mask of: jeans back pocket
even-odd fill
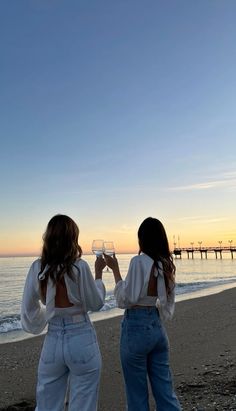
[[[58,337],[56,333],[49,333],[47,334],[46,334],[41,354],[41,360],[46,364],[50,364],[55,362],[56,354],[56,352]]]
[[[72,363],[76,364],[85,364],[91,360],[98,352],[96,337],[94,334],[94,330],[88,329],[82,333],[74,334],[70,334],[66,335],[66,342],[69,356]]]

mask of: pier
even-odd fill
[[[236,255],[236,247],[231,247],[233,246],[225,247],[218,246],[214,247],[175,247],[173,251],[175,258],[182,258],[182,253],[187,253],[188,260],[190,258],[194,259],[194,253],[200,253],[201,259],[205,258],[206,260],[208,256],[208,253],[215,253],[216,260],[218,258],[222,259],[223,252],[224,253],[231,253],[231,257],[233,260],[234,256],[234,252]]]

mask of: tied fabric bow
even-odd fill
[[[55,308],[55,304],[56,288],[52,280],[49,275],[49,277],[47,282],[46,301],[46,317],[47,321],[53,317],[54,315]],[[47,271],[50,268],[48,267],[50,266],[46,265],[43,271],[39,274],[38,278],[40,282],[41,281],[45,279]]]
[[[154,272],[155,277],[157,277],[157,293],[158,297],[156,300],[156,306],[158,310],[163,321],[165,321],[169,320],[173,317],[175,304],[174,302],[175,298],[175,294],[174,289],[173,289],[168,297],[167,296],[163,267],[162,263],[158,261],[157,268]]]

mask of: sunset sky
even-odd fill
[[[144,218],[150,216],[159,218],[166,228],[171,248],[175,239],[181,247],[201,241],[203,245],[227,245],[230,239],[236,246],[236,132],[236,0],[117,0],[2,0],[0,7],[0,48],[1,52],[0,77],[0,131],[1,135],[0,170],[0,255],[39,253],[42,245],[41,239],[49,218],[58,213],[65,213],[72,217],[80,227],[80,242],[84,252],[90,252],[92,239],[114,240],[117,252],[137,252],[137,228]]]

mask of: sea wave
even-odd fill
[[[20,318],[20,315],[18,314],[12,314],[14,315],[5,316],[0,318],[0,333],[5,333],[22,329]]]
[[[106,297],[104,306],[102,307],[100,311],[107,311],[117,307],[116,299],[115,299],[114,295],[110,294],[110,295]]]
[[[176,284],[176,294],[183,294],[201,290],[202,289],[209,288],[217,286],[224,284],[228,284],[233,283],[236,281],[236,277],[229,277],[231,278],[205,281],[184,282],[180,282]]]

